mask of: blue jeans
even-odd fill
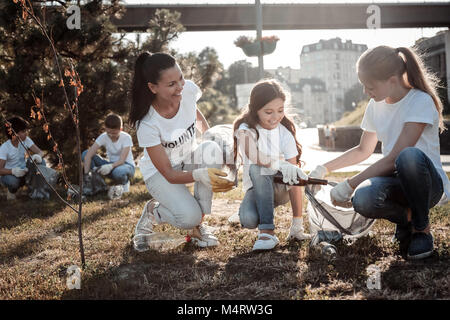
[[[119,184],[126,184],[134,176],[135,172],[135,167],[129,163],[125,162],[126,163],[116,167],[106,176],[110,178],[114,181]],[[98,155],[94,155],[92,158],[90,168],[99,167],[105,164],[110,164],[114,163],[104,159]],[[82,154],[82,161],[84,161],[85,156],[88,151],[89,150],[85,150]]]
[[[398,156],[395,162],[395,171],[393,176],[379,177],[370,178],[358,186],[352,199],[354,209],[363,216],[374,219],[386,219],[394,223],[401,225],[407,224],[407,209],[410,208],[412,213],[412,224],[417,231],[422,231],[429,225],[429,209],[435,206],[439,201],[443,193],[443,186],[442,179],[429,158],[420,149],[413,147],[409,147],[404,149]]]
[[[26,176],[30,173],[26,173],[28,174],[24,176],[19,178],[13,175],[6,175],[0,176],[0,182],[3,186],[7,187],[10,193],[16,193],[20,187],[24,186],[26,182]],[[42,165],[46,166],[46,162],[43,158],[42,161],[41,165]],[[20,167],[22,168],[26,168],[26,166],[24,165]]]
[[[8,188],[9,192],[13,194],[17,192],[19,188],[25,185],[25,176],[20,178],[17,177],[13,175],[4,175],[0,177],[0,181],[2,185]]]
[[[249,175],[253,185],[246,193],[239,209],[239,214],[241,225],[245,228],[253,229],[257,227],[260,230],[274,230],[274,208],[280,205],[287,203],[289,200],[288,188],[283,184],[274,183],[274,175],[261,174],[262,167],[257,165],[252,164],[249,168]]]

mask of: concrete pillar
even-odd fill
[[[262,12],[262,6],[260,0],[255,0],[256,14],[256,21],[257,41],[259,42],[260,46],[260,53],[258,56],[259,76],[259,80],[261,80],[264,76],[264,72],[263,51],[263,45],[261,40],[262,36],[262,27],[263,23]]]
[[[448,101],[450,101],[450,30],[447,30],[445,34],[445,48],[446,70],[447,88],[447,93]]]

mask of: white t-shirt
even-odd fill
[[[157,172],[157,171],[148,154],[146,148],[156,146],[160,144],[162,145],[173,167],[181,163],[183,159],[192,153],[196,145],[196,116],[197,108],[196,104],[201,95],[201,90],[193,81],[186,80],[182,93],[182,97],[179,109],[176,115],[170,119],[164,118],[151,106],[148,113],[144,117],[138,124],[137,135],[139,146],[144,148],[144,154],[139,163],[139,167],[145,181]]]
[[[255,126],[259,134],[259,138],[257,141],[257,145],[258,151],[272,158],[282,159],[287,160],[296,157],[298,154],[294,136],[288,130],[285,126],[280,123],[275,129],[269,130],[263,128],[259,125]],[[241,155],[243,162],[243,191],[245,192],[253,186],[249,175],[249,168],[252,163],[247,157],[246,155],[241,153]],[[237,137],[239,131],[242,130],[250,131],[256,140],[257,135],[254,129],[250,129],[246,123],[242,123],[236,131],[235,136]],[[277,172],[268,168],[264,168],[267,174],[273,174]]]
[[[414,122],[427,124],[423,132],[415,146],[426,154],[431,160],[442,179],[444,188],[444,194],[450,200],[450,182],[442,166],[440,155],[439,128],[439,114],[430,95],[422,91],[416,89],[412,89],[401,100],[393,104],[389,104],[384,101],[377,102],[372,99],[369,101],[361,126],[362,129],[370,132],[376,132],[378,138],[382,143],[382,153],[384,157],[389,154],[394,146],[406,122]]]
[[[4,169],[11,169],[17,167],[25,168],[26,164],[25,159],[25,153],[26,151],[20,142],[17,148],[13,145],[10,139],[4,143],[0,147],[0,159],[6,160]],[[34,142],[27,136],[23,143],[27,149],[28,149],[34,145]]]
[[[114,142],[109,137],[106,132],[102,133],[95,141],[100,147],[106,147],[107,156],[110,162],[115,162],[119,160],[121,155],[124,148],[130,147],[130,150],[125,161],[131,165],[135,166],[134,160],[132,152],[132,145],[133,147],[132,137],[128,133],[121,131],[118,140]]]

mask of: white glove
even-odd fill
[[[34,162],[38,164],[42,163],[42,157],[38,154],[33,154],[31,157],[31,158]]]
[[[98,171],[101,175],[108,175],[113,169],[113,165],[111,164],[105,164],[101,166]]]
[[[283,176],[283,182],[291,185],[295,184],[299,182],[298,180],[299,176],[301,180],[307,180],[308,176],[297,166],[290,163],[286,161],[280,161],[279,168]]]
[[[12,168],[12,174],[17,177],[19,178],[25,176],[28,171],[28,168],[25,168],[23,169],[19,167],[14,167],[16,168]]]
[[[351,207],[352,205],[350,201],[352,195],[354,191],[354,190],[350,185],[346,179],[345,181],[341,182],[331,189],[330,194],[331,201],[333,205],[335,205],[343,207]]]
[[[318,165],[314,170],[310,172],[309,177],[313,178],[322,179],[323,179],[328,172],[328,170],[325,166],[321,165]],[[314,196],[315,195],[318,193],[321,188],[321,186],[319,185],[308,185],[309,191],[310,189]]]
[[[309,177],[313,178],[322,179],[323,179],[328,172],[328,170],[325,166],[321,165],[318,165],[314,170],[310,172]]]

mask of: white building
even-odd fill
[[[250,94],[252,89],[255,85],[257,83],[246,83],[244,84],[238,84],[234,87],[236,88],[237,104],[238,109],[242,109],[247,106],[249,102]]]
[[[279,67],[276,69],[266,69],[265,71],[269,73],[274,77],[285,83],[296,83],[300,80],[301,76],[301,70],[299,69],[295,69],[288,67]]]
[[[317,78],[323,81],[326,87],[328,109],[324,111],[327,115],[328,122],[333,122],[339,119],[344,112],[344,96],[345,92],[358,82],[356,70],[356,63],[361,54],[368,48],[363,44],[354,44],[350,39],[343,43],[340,38],[335,38],[328,40],[321,40],[317,43],[303,46],[300,57],[301,73],[301,78]]]
[[[328,96],[325,84],[322,80],[315,78],[311,78],[309,79],[301,79],[296,83],[289,84],[291,92],[293,106],[297,108],[301,116],[301,120],[308,124],[308,126],[313,126],[317,124],[330,122],[332,111],[331,107],[328,103]]]

